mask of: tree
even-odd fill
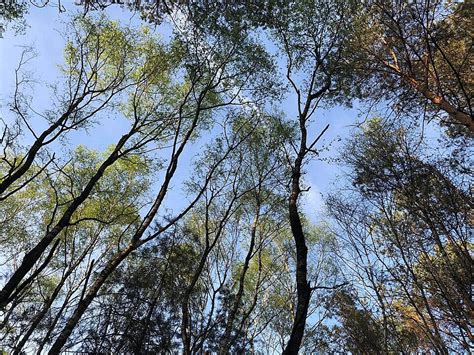
[[[46,164],[34,167],[34,160],[40,149],[52,142],[65,132],[88,125],[96,113],[112,105],[112,99],[128,89],[134,103],[148,83],[151,78],[150,68],[144,70],[131,64],[137,64],[138,37],[132,38],[131,34],[121,32],[116,24],[104,22],[99,25],[89,21],[77,20],[73,26],[72,38],[66,49],[66,65],[64,69],[67,80],[65,87],[65,99],[60,101],[60,105],[66,104],[66,111],[57,119],[51,116],[54,111],[48,111],[44,117],[54,122],[38,136],[33,130],[31,134],[37,138],[24,156],[15,153],[15,147],[10,138],[5,140],[3,163],[6,172],[1,181],[2,191],[12,190],[3,197],[3,200],[22,189],[49,165],[54,159],[54,154],[48,153],[51,157]],[[144,131],[140,138],[130,143],[149,122],[148,117],[133,116],[133,110],[130,117],[131,121],[130,130],[122,136],[108,156],[84,185],[83,190],[70,201],[68,208],[63,210],[61,218],[53,219],[55,225],[46,231],[44,238],[25,255],[24,260],[1,291],[1,303],[4,307],[9,303],[11,294],[61,231],[69,224],[74,213],[88,197],[108,167],[114,164],[119,158],[140,148],[151,141],[154,134],[163,132]],[[28,122],[28,115],[20,106],[17,91],[14,96],[13,111],[19,118],[17,126],[31,128]],[[111,38],[115,38],[123,47],[112,48]],[[142,50],[143,65],[147,65],[146,60],[146,50],[151,51],[153,47]],[[5,136],[10,137],[8,126],[5,130]],[[154,45],[148,39],[149,47]],[[159,48],[155,42],[155,49]],[[103,50],[98,50],[99,45]]]
[[[374,1],[363,7],[353,39],[351,63],[361,73],[367,98],[391,100],[398,111],[414,116],[427,110],[426,117],[432,119],[440,114],[444,124],[449,125],[453,132],[462,131],[469,135],[474,131],[474,120],[472,103],[473,91],[473,83],[470,71],[472,64],[472,13],[474,8],[472,4],[441,1],[423,1],[414,3]]]
[[[170,152],[164,170],[164,179],[147,213],[124,230],[129,240],[119,238],[118,252],[109,252],[103,264],[94,266],[102,268],[92,273],[92,266],[76,310],[50,351],[59,351],[80,318],[95,297],[99,289],[125,258],[144,244],[160,236],[188,212],[204,192],[207,181],[185,209],[175,216],[164,220],[162,227],[142,238],[158,212],[168,192],[168,187],[176,171],[179,159],[188,143],[196,139],[201,131],[228,113],[248,106],[252,100],[258,101],[263,97],[260,93],[265,88],[265,98],[275,91],[268,89],[267,76],[271,75],[269,64],[256,49],[251,40],[243,38],[239,45],[223,43],[217,38],[206,47],[196,45],[195,39],[199,32],[182,31],[169,46],[162,45],[147,30],[135,31],[120,27],[102,17],[96,22],[88,18],[77,20],[72,42],[66,47],[66,73],[82,83],[81,73],[86,72],[81,63],[91,63],[91,82],[85,81],[99,91],[120,72],[128,81],[123,90],[128,89],[128,99],[119,105],[122,114],[131,120],[131,130],[121,138],[104,161],[83,181],[84,185],[65,206],[53,210],[51,231],[46,225],[47,233],[28,253],[5,286],[3,292],[5,306],[15,300],[13,296],[24,286],[23,279],[28,283],[33,282],[51,261],[60,233],[76,223],[74,217],[98,186],[102,177],[120,158],[130,159],[135,154],[145,155],[150,148]],[[53,245],[40,266],[33,274],[27,276],[49,245]],[[208,180],[221,161],[216,161],[216,166],[210,168]],[[155,162],[161,161],[156,155],[146,158]],[[12,199],[26,184],[8,197]],[[115,47],[117,43],[122,43],[125,48]],[[99,55],[100,62],[91,61]],[[242,51],[243,45],[252,50]],[[172,57],[173,65],[169,64]]]
[[[472,198],[468,181],[472,171],[469,154],[472,117],[469,64],[471,59],[470,5],[444,2],[400,3],[338,1],[265,1],[247,4],[164,1],[130,4],[130,10],[141,12],[144,26],[122,25],[99,13],[112,4],[84,1],[84,14],[74,17],[67,28],[61,84],[51,87],[54,99],[49,110],[40,113],[33,106],[27,69],[35,57],[26,49],[16,71],[16,87],[2,123],[0,170],[0,271],[5,281],[0,293],[2,350],[16,354],[33,351],[57,354],[65,350],[93,352],[136,353],[180,351],[184,353],[279,352],[286,354],[344,351],[366,353],[456,352],[472,350]],[[313,224],[303,212],[303,195],[311,188],[306,180],[309,162],[319,156],[321,139],[330,127],[318,124],[320,111],[337,105],[350,106],[358,100],[388,114],[387,119],[371,119],[362,124],[342,152],[341,159],[350,172],[347,180],[327,202],[331,217]],[[67,150],[67,140],[76,131],[96,134],[97,125],[104,129],[106,114],[124,122],[122,136],[102,153],[83,146]],[[439,120],[451,126],[446,136],[429,130],[428,136],[415,137],[416,115]],[[170,40],[162,41],[154,34],[154,24],[171,28]],[[293,100],[295,106],[281,111],[280,103]],[[27,6],[11,16],[21,17]]]
[[[53,308],[63,298],[65,306],[91,273],[93,265],[101,260],[112,244],[117,242],[120,229],[129,225],[137,220],[143,199],[147,191],[149,170],[145,161],[136,156],[128,159],[120,159],[114,167],[108,170],[90,197],[75,214],[72,222],[55,243],[46,260],[32,274],[33,281],[22,283],[13,294],[14,301],[6,313],[3,326],[15,325],[4,333],[10,340],[5,346],[14,344],[14,352],[20,352],[33,335],[39,334],[38,341],[49,338],[48,334],[52,329],[57,321],[48,326],[44,321],[49,317],[58,319],[62,312],[57,313]],[[42,227],[51,222],[51,210],[61,210],[80,190],[82,181],[87,180],[90,173],[100,164],[101,155],[80,146],[73,152],[70,160],[55,174],[39,177],[25,188],[21,194],[15,194],[2,205],[2,210],[10,211],[8,218],[2,225],[2,232],[8,239],[2,240],[3,251],[2,257],[10,261],[2,266],[10,266],[13,270],[18,248],[28,249],[30,245],[41,239]],[[17,225],[22,225],[23,229],[19,231]],[[24,216],[30,216],[25,221]]]
[[[290,155],[292,173],[288,204],[289,219],[297,253],[297,264],[296,273],[298,302],[296,308],[294,321],[290,337],[284,353],[289,354],[296,354],[302,342],[312,289],[307,277],[308,269],[306,237],[299,211],[299,198],[303,191],[302,184],[302,179],[304,172],[304,165],[309,157],[317,152],[316,145],[329,126],[325,127],[317,136],[311,139],[308,132],[308,126],[311,118],[321,102],[329,102],[341,101],[345,94],[349,94],[348,78],[345,74],[342,57],[345,50],[344,34],[350,21],[351,7],[341,2],[293,3],[281,21],[274,24],[277,39],[287,63],[286,77],[297,98],[297,120],[299,131],[298,143],[291,145],[294,153]]]
[[[375,309],[382,315],[386,346],[406,350],[403,340],[410,333],[417,338],[417,346],[421,349],[426,347],[445,353],[458,349],[469,350],[469,342],[472,336],[468,326],[471,300],[470,279],[472,265],[471,244],[469,230],[472,201],[464,178],[469,174],[462,166],[461,161],[439,158],[439,152],[429,159],[427,154],[436,148],[414,144],[414,138],[408,129],[379,120],[372,120],[350,143],[343,157],[353,169],[352,183],[356,192],[344,199],[334,197],[329,201],[332,213],[342,228],[341,233],[351,254],[354,255],[350,271],[358,273],[371,292],[365,296],[375,298]],[[394,344],[387,338],[390,327],[400,327],[404,329]],[[397,318],[402,319],[402,326],[397,322]],[[422,330],[421,334],[414,329]]]
[[[133,235],[123,248],[111,255],[109,260],[99,272],[97,277],[91,284],[50,349],[50,353],[58,353],[62,348],[80,319],[91,303],[106,280],[130,254],[146,243],[159,237],[184,216],[200,198],[205,191],[206,187],[221,161],[217,161],[209,170],[203,185],[196,195],[183,210],[165,221],[161,227],[145,236],[148,228],[159,211],[168,192],[168,188],[176,171],[179,159],[185,148],[198,131],[206,122],[212,112],[225,112],[224,107],[229,106],[249,105],[248,99],[242,100],[243,95],[248,92],[251,98],[257,101],[262,97],[260,93],[265,89],[265,98],[269,97],[268,84],[266,80],[269,71],[268,62],[262,61],[262,54],[255,50],[255,45],[244,37],[238,48],[235,43],[229,44],[220,42],[218,38],[214,38],[212,43],[206,47],[201,46],[202,42],[196,48],[195,36],[202,36],[197,32],[190,32],[187,27],[180,38],[186,56],[184,64],[189,80],[185,88],[184,96],[177,112],[175,131],[171,135],[172,149],[164,175],[164,179],[153,202]],[[233,150],[236,146],[229,146],[229,152]],[[253,51],[242,50],[245,46]]]

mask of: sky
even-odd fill
[[[21,33],[17,33],[9,26],[0,41],[0,115],[8,122],[8,108],[5,104],[11,99],[15,85],[15,69],[18,65],[23,50],[27,47],[33,47],[36,55],[27,64],[26,71],[30,77],[34,79],[34,89],[30,92],[35,110],[40,111],[51,108],[51,91],[47,86],[60,81],[58,66],[63,62],[64,33],[65,23],[69,16],[82,10],[71,1],[62,1],[66,9],[66,13],[59,13],[58,9],[53,7],[38,8],[32,7],[26,18],[27,28]],[[357,119],[359,113],[357,108],[349,109],[337,107],[328,110],[318,110],[309,128],[309,134],[315,138],[328,122],[330,126],[319,145],[320,148],[332,142],[331,148],[321,152],[320,159],[315,159],[309,162],[306,168],[305,184],[312,188],[303,197],[304,210],[311,221],[318,222],[323,215],[323,196],[333,189],[340,173],[340,167],[326,160],[334,158],[346,138],[350,135],[351,127]],[[68,135],[68,139],[55,149],[69,150],[80,144],[103,152],[109,145],[116,141],[128,126],[125,121],[114,117],[102,117],[99,124],[91,128],[88,132],[80,131]],[[109,16],[125,24],[136,26],[144,25],[138,15],[131,16],[130,12],[118,6],[111,6],[106,11]],[[290,94],[279,105],[289,119],[296,118],[297,106],[296,97]],[[182,181],[189,175],[190,159],[186,159],[177,172],[178,180]],[[171,194],[168,202],[171,208],[179,208],[181,196]],[[157,31],[165,41],[170,35],[170,28],[165,26],[158,27]],[[32,125],[38,129],[45,126],[41,120],[34,118]],[[188,156],[199,152],[199,147],[189,147]],[[33,137],[25,137],[26,145]],[[179,191],[176,181],[172,187]]]

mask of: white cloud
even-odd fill
[[[303,209],[307,217],[313,222],[317,221],[319,216],[324,210],[324,201],[321,193],[317,185],[310,181],[309,182],[308,186],[311,186],[310,190],[302,194],[302,203]]]

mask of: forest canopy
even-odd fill
[[[135,354],[246,354],[351,353],[355,354],[468,353],[474,351],[473,248],[474,201],[472,197],[474,116],[474,4],[469,2],[433,1],[272,0],[240,2],[176,1],[78,2],[17,0],[0,4],[0,18],[2,71],[10,73],[0,87],[0,354],[48,353]],[[57,23],[49,41],[60,47],[60,55],[44,53],[50,43],[31,44],[44,21]],[[15,46],[26,39],[28,46]]]

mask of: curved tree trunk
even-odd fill
[[[297,354],[302,342],[311,295],[311,288],[307,278],[307,254],[308,250],[305,242],[305,238],[300,218],[297,204],[300,193],[301,161],[297,158],[297,163],[293,173],[292,182],[292,189],[289,201],[289,214],[290,224],[296,248],[296,262],[297,304],[296,311],[291,334],[283,354],[287,355],[292,354]]]
[[[251,238],[249,248],[244,262],[243,269],[240,276],[239,281],[239,286],[235,301],[231,311],[228,317],[223,338],[221,344],[219,352],[221,355],[228,354],[234,340],[231,336],[234,322],[244,294],[244,285],[246,274],[249,268],[255,246],[255,242],[257,231],[258,224],[260,213],[260,205],[261,204],[257,203],[257,209],[251,231]]]
[[[114,257],[102,270],[84,297],[79,302],[74,312],[67,322],[63,329],[54,343],[48,353],[50,355],[59,354],[73,330],[88,307],[94,299],[101,287],[110,275],[130,253],[134,251],[138,245],[137,243],[132,241],[128,246]]]
[[[64,228],[68,226],[74,213],[89,196],[96,184],[101,179],[107,168],[115,163],[121,156],[119,152],[128,140],[135,132],[135,126],[130,132],[121,137],[114,150],[98,169],[79,196],[75,198],[66,210],[56,225],[37,243],[33,249],[26,253],[18,269],[13,274],[0,292],[0,308],[4,307],[11,302],[11,296],[15,290],[26,276],[33,268],[35,264],[39,261],[46,250]]]
[[[405,82],[409,85],[416,91],[425,97],[430,102],[439,109],[447,113],[454,122],[466,127],[470,132],[474,132],[474,117],[456,108],[442,96],[437,94],[431,90],[424,84],[417,80],[411,75],[408,74],[400,68],[398,64],[394,64],[384,61],[383,65],[401,78]],[[391,55],[395,56],[393,50]]]

